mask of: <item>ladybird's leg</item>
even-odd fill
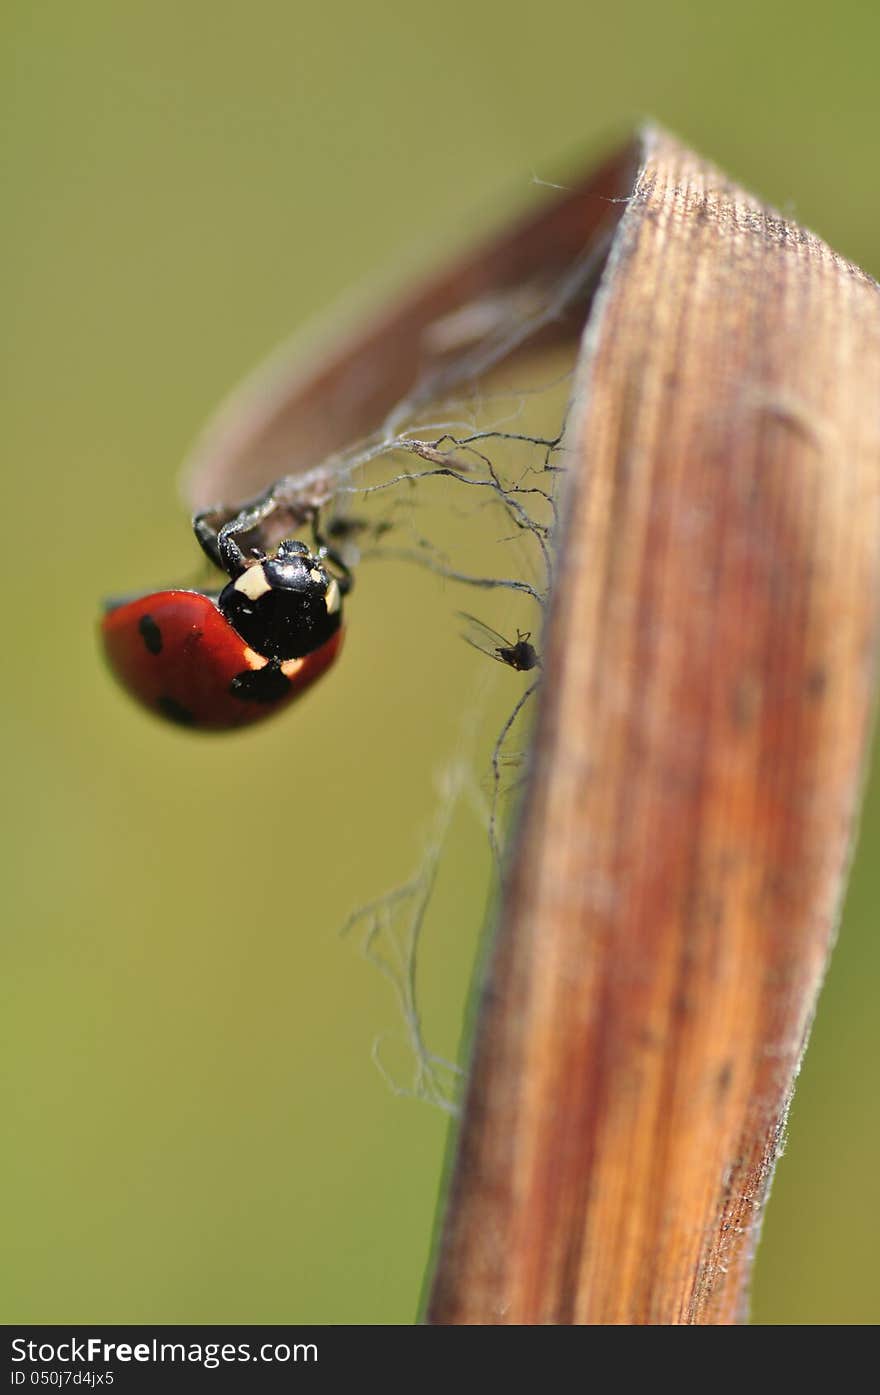
[[[320,510],[316,506],[312,518],[312,533],[320,557],[329,561],[340,574],[336,578],[341,594],[346,596],[351,590],[354,583],[353,573],[337,551],[327,543],[326,539],[321,530],[319,514]]]
[[[225,514],[228,520],[228,510],[224,510],[221,505],[199,511],[194,517],[192,523],[194,533],[200,545],[214,566],[223,569],[218,541],[221,524],[217,520]]]
[[[217,543],[221,567],[232,577],[236,577],[244,571],[248,559],[240,546],[238,539],[256,530],[275,510],[277,506],[274,494],[270,491],[252,504],[247,506],[219,530]]]
[[[336,579],[341,595],[347,595],[351,590],[354,583],[354,577],[351,570],[335,550],[322,548],[323,554],[332,564],[338,574]]]
[[[238,539],[257,529],[279,507],[273,488],[255,500],[235,510],[221,505],[200,511],[193,519],[193,529],[197,539],[212,563],[233,578],[240,575],[251,555],[263,555],[258,548],[250,550],[247,556],[240,546]]]
[[[214,565],[236,576],[244,567],[244,554],[234,541],[235,534],[243,534],[257,527],[260,522],[272,512],[274,501],[262,497],[258,500],[240,507],[218,505],[202,510],[194,516],[192,523],[194,534],[205,552]],[[252,553],[262,555],[259,549],[252,549]]]

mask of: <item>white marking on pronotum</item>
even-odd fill
[[[256,671],[265,667],[269,660],[264,656],[260,655],[250,648],[246,647],[244,652],[244,656],[249,668]]]
[[[323,581],[323,574],[317,569],[313,567],[310,571],[310,576],[313,582],[317,584]]]
[[[248,568],[237,578],[234,584],[234,588],[242,593],[252,601],[256,601],[263,595],[271,590],[271,586],[265,575],[265,571],[262,565],[258,564]]]
[[[331,578],[325,594],[325,602],[328,614],[334,614],[339,610],[341,602],[341,595],[339,585],[335,578]]]

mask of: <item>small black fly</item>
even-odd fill
[[[505,664],[517,672],[528,672],[541,665],[535,648],[530,641],[530,632],[517,631],[516,641],[509,640],[470,614],[459,611],[460,618],[466,622],[466,627],[461,636],[471,645],[495,660]]]

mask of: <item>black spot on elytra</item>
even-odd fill
[[[163,643],[160,628],[151,615],[145,613],[138,622],[138,630],[148,651],[153,655],[157,655],[162,651]]]
[[[178,724],[185,726],[193,726],[197,724],[197,720],[194,714],[173,698],[168,696],[163,696],[158,699],[158,706],[165,717]]]
[[[234,677],[230,685],[229,691],[232,696],[241,700],[268,703],[277,701],[288,693],[290,688],[290,680],[282,673],[280,663],[276,658],[259,670],[246,670]]]

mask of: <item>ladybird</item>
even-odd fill
[[[204,511],[193,520],[196,537],[211,560],[226,572],[229,581],[218,593],[182,588],[157,591],[132,599],[108,603],[101,630],[109,665],[124,688],[150,711],[184,727],[199,730],[228,730],[251,724],[283,708],[327,670],[339,654],[343,638],[342,597],[351,588],[351,575],[344,563],[320,541],[314,517],[315,549],[296,539],[286,539],[267,552],[260,545],[245,553],[240,542],[250,534],[261,540],[269,509],[249,506],[235,514],[223,509]]]
[[[530,640],[530,633],[518,631],[516,642],[508,640],[475,617],[464,612],[459,612],[460,618],[467,622],[467,630],[463,634],[463,638],[474,647],[499,662],[503,663],[518,672],[530,671],[540,666],[540,660],[536,651]]]

